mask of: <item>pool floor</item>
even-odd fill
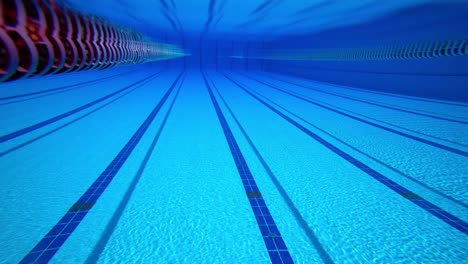
[[[468,263],[467,219],[468,137],[468,104],[385,93],[331,84],[263,71],[218,71],[210,69],[168,69],[155,65],[141,65],[108,70],[26,79],[0,85],[0,197],[1,203],[0,262],[103,263],[434,263]]]

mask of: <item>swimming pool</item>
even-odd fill
[[[61,92],[52,92],[3,101],[2,118],[10,125],[1,129],[4,135],[63,113],[126,86],[130,89],[46,126],[5,142],[2,147],[2,199],[9,202],[3,204],[2,225],[7,226],[1,240],[11,242],[1,250],[5,262],[17,262],[51,229],[113,161],[137,131],[141,133],[140,143],[122,155],[128,158],[114,173],[110,184],[102,189],[102,195],[52,260],[58,262],[83,262],[88,259],[106,262],[137,262],[151,259],[163,262],[269,262],[260,232],[233,157],[243,156],[245,170],[249,170],[294,260],[303,263],[331,259],[337,262],[390,262],[415,260],[422,262],[464,262],[467,233],[440,219],[417,201],[426,201],[459,219],[466,219],[466,187],[458,181],[466,172],[466,136],[461,129],[466,125],[466,105],[434,100],[422,101],[413,97],[395,97],[268,73],[162,70],[140,65],[139,71],[130,72],[125,67],[105,72],[70,74],[65,81],[69,84],[96,81],[92,84],[78,85]],[[39,80],[28,79],[16,82],[15,95],[57,87],[62,77],[51,76],[40,80],[45,85],[30,87]],[[143,131],[140,126],[158,103],[163,102],[153,119]],[[400,193],[375,177],[374,172],[406,190]],[[229,138],[224,135],[219,119],[225,119],[225,129],[231,130]],[[228,139],[238,145],[237,153],[229,150]],[[432,145],[439,144],[464,153],[455,152]],[[432,109],[431,117],[414,114],[426,114],[423,109]],[[146,83],[135,86],[131,85],[150,76]],[[54,109],[44,109],[44,105],[54,105]],[[313,98],[314,105],[302,98]],[[399,132],[425,141],[402,136]],[[288,90],[286,94],[272,87]],[[26,106],[32,111],[18,111]]]
[[[309,52],[301,47],[286,46],[284,39],[255,43],[250,39],[247,47],[229,40],[217,40],[207,37],[205,46],[188,38],[184,51],[193,56],[113,68],[102,71],[83,71],[21,79],[0,84],[0,169],[1,173],[0,260],[4,263],[270,263],[467,263],[467,248],[468,104],[466,100],[466,70],[462,66],[467,64],[465,53],[441,53],[434,59],[410,58],[409,53],[383,61],[362,62],[359,56],[348,62],[284,59],[270,56],[291,55],[291,50]],[[430,87],[424,92],[413,87]],[[460,47],[468,46],[466,42],[457,42]]]

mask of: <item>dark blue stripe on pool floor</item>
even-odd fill
[[[94,83],[99,82],[110,79],[116,78],[130,73],[131,72],[125,72],[127,73],[122,73],[106,77],[95,79],[88,81],[73,84],[60,87],[53,88],[39,91],[21,94],[17,95],[2,97],[0,97],[0,101],[31,96],[50,92],[73,88],[76,87],[80,87],[80,86]]]
[[[324,91],[320,89],[315,88],[294,83],[289,81],[282,80],[275,78],[271,77],[269,78],[275,79],[288,84],[300,87],[318,92],[342,98],[349,100],[367,104],[376,106],[388,109],[402,112],[417,115],[431,118],[445,121],[457,123],[462,124],[468,124],[468,122],[460,120],[444,117],[409,110],[404,109],[397,107],[386,105],[379,103],[348,96],[335,93],[331,92]],[[243,75],[258,82],[265,84],[264,82],[253,77],[240,73]],[[295,91],[295,93],[305,96],[301,94]]]
[[[182,76],[182,71],[177,78],[152,111],[126,144],[102,173],[81,197],[72,205],[68,211],[59,221],[19,263],[45,263],[51,260],[55,254],[65,242],[91,209],[106,189],[132,152],[147,130],[163,105],[171,93]]]
[[[325,102],[316,100],[316,101],[334,108],[339,109],[347,113],[352,114],[355,116],[359,116],[376,122],[380,124],[384,124],[388,127],[394,127],[395,129],[399,129],[399,131],[405,131],[433,139],[434,140],[438,141],[447,143],[459,146],[463,148],[468,146],[468,144],[466,144],[454,141],[431,134],[429,134],[418,131],[398,125],[390,123],[381,119],[377,119],[364,114],[360,114],[351,110],[344,109],[338,106],[335,106]],[[267,85],[268,84],[264,82],[246,75],[244,75],[246,78],[251,79],[260,83]],[[302,94],[285,89],[285,90],[295,94],[303,96]],[[309,96],[304,96],[305,98],[310,99],[314,99]],[[268,85],[272,85],[269,82]]]
[[[327,141],[306,128],[281,112],[251,92],[242,85],[224,74],[224,76],[248,94],[272,111],[309,136],[353,165],[368,175],[375,179],[400,195],[441,220],[465,234],[468,234],[468,224],[462,220],[428,201],[388,178],[346,153]]]
[[[16,131],[2,136],[0,136],[0,143],[2,143],[23,135],[34,131],[38,129],[53,123],[79,112],[95,105],[111,97],[131,88],[145,81],[154,77],[161,72],[156,73],[151,75],[143,79],[122,88],[103,97],[97,99],[91,102],[69,111],[30,126]]]
[[[413,182],[453,202],[463,207],[468,208],[468,206],[462,202],[442,192],[411,176],[406,174],[402,171],[388,164],[387,164],[380,160],[350,144],[337,137],[332,134],[313,124],[309,121],[296,114],[263,95],[255,91],[250,90],[255,94],[269,102],[277,107],[277,109],[282,109],[283,111],[300,120],[304,123],[310,126],[332,138],[353,150],[374,161],[388,169]]]
[[[228,124],[218,104],[210,86],[204,74],[203,73],[203,78],[207,87],[209,94],[222,128],[240,176],[248,199],[261,233],[272,263],[293,263],[292,259],[286,245],[268,208],[265,202],[253,176],[244,158]]]
[[[151,78],[135,86],[131,89],[107,102],[69,121],[57,127],[56,127],[49,131],[28,140],[8,149],[4,151],[0,152],[0,158],[3,156],[13,152],[35,142],[60,130],[92,114],[97,112],[102,109],[110,105],[123,97],[144,86],[149,82],[151,82]]]
[[[146,153],[144,158],[139,167],[139,168],[118,206],[107,225],[100,238],[93,250],[85,262],[91,264],[93,263],[97,263],[102,252],[107,244],[128,204],[142,176],[148,162],[151,157],[162,132],[168,119],[177,98],[182,85],[184,81],[184,77],[182,77],[182,81],[180,82],[179,86],[158,130]]]
[[[468,152],[454,148],[428,140],[408,134],[397,130],[380,125],[352,115],[344,112],[311,100],[302,96],[300,96],[282,89],[270,84],[259,81],[256,81],[264,85],[301,100],[317,106],[358,121],[387,131],[410,139],[432,146],[441,149],[463,156],[468,157]]]
[[[283,199],[286,203],[291,211],[295,219],[319,254],[323,262],[328,264],[333,262],[330,256],[322,245],[312,229],[303,217],[302,215],[293,202],[288,193],[283,187],[266,162],[241,124],[228,104],[225,100],[216,86],[213,82],[211,82],[216,92],[237,125],[262,165]]]

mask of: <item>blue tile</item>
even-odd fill
[[[261,216],[263,214],[260,208],[261,207],[252,207],[252,209],[254,213],[255,216]]]
[[[88,202],[89,198],[91,195],[88,195],[80,197],[78,201],[76,202],[79,203],[83,203]]]
[[[70,236],[68,235],[60,235],[59,237],[58,235],[48,248],[49,249],[60,248],[68,238]]]
[[[257,185],[253,185],[251,188],[251,191],[254,192],[260,192],[259,187],[258,189]]]
[[[79,224],[81,222],[72,222],[68,224],[62,232],[62,234],[71,234],[76,228]]]
[[[102,177],[99,177],[90,187],[88,191],[84,193],[88,193],[90,189],[96,188],[99,187]]]
[[[263,239],[267,249],[270,250],[276,250],[276,246],[273,239],[267,236],[263,236]]]
[[[87,200],[90,202],[91,202],[95,203],[100,196],[101,195],[96,194],[94,195],[93,195]]]
[[[266,205],[264,199],[257,199],[257,202],[260,207],[266,207]]]
[[[81,212],[77,212],[75,216],[72,220],[72,222],[76,222],[76,221],[80,222],[87,214],[88,211],[79,211]]]
[[[257,219],[257,223],[259,226],[262,225],[267,226],[269,224],[265,219],[263,215],[255,215],[256,221]]]
[[[259,207],[258,202],[256,202],[260,199],[248,199],[249,202],[252,207]]]
[[[54,255],[58,250],[58,248],[54,248],[56,249],[50,249],[43,252],[43,253],[38,259],[36,263],[48,263],[49,261]]]
[[[341,154],[340,156],[345,159],[349,161],[351,157],[352,156],[350,156],[347,154]],[[352,163],[354,164],[356,162],[353,161]]]
[[[274,225],[275,223],[271,215],[264,215],[265,220],[268,224],[272,224]]]
[[[262,236],[268,236],[268,235],[270,231],[267,225],[259,225],[259,226]]]
[[[280,233],[276,225],[268,225],[269,232],[276,234],[278,236],[280,236]]]
[[[429,210],[434,209],[434,206],[430,203],[424,200],[413,200],[412,202],[424,209]]]
[[[281,264],[283,263],[281,259],[280,255],[278,251],[268,251],[272,264]]]
[[[279,237],[274,239],[276,246],[279,250],[287,250],[287,247],[283,239],[284,238]]]
[[[65,224],[59,224],[55,226],[48,232],[46,236],[49,237],[58,235],[66,226],[67,224],[63,223]]]
[[[68,212],[59,220],[59,224],[67,224],[75,215],[75,213],[73,212]]]
[[[287,264],[293,264],[294,262],[289,252],[287,251],[281,251],[279,252],[282,260],[282,263]]]
[[[31,252],[37,252],[45,250],[52,242],[55,238],[57,236],[51,236],[49,237],[45,237],[33,248]]]
[[[459,230],[462,232],[466,234],[468,231],[468,224],[467,224],[463,222],[454,222],[453,225],[454,226]]]
[[[403,192],[408,191],[407,189],[399,185],[395,185],[397,186],[393,186],[392,189],[399,193],[399,192]]]
[[[447,218],[448,219],[453,219],[454,217],[455,216],[445,211],[441,210],[437,212],[439,213],[439,214]]]

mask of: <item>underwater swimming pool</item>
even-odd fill
[[[128,65],[107,69],[38,76],[0,83],[0,197],[1,201],[0,263],[395,263],[466,263],[468,259],[468,195],[466,182],[468,178],[468,77],[466,73],[468,42],[462,39],[441,44],[440,40],[453,40],[460,31],[452,26],[453,31],[442,37],[436,29],[433,38],[423,38],[428,29],[412,29],[418,41],[399,35],[400,45],[388,46],[388,40],[376,45],[370,36],[361,49],[343,31],[310,35],[289,43],[285,37],[255,42],[255,33],[245,43],[217,32],[202,39],[188,34],[182,43],[168,33],[166,43],[179,46],[185,53],[140,65]],[[265,1],[258,12],[271,17],[284,5],[293,10],[307,6],[304,2]],[[202,1],[212,18],[229,21],[236,13],[230,10],[225,17],[216,14],[234,2]],[[168,5],[166,13],[178,12],[183,25],[198,26],[181,15],[193,4],[183,1],[163,2],[154,5]],[[328,34],[349,38],[346,49],[331,44],[337,37],[309,49],[310,41]],[[352,26],[368,35],[370,28],[380,24],[369,15],[367,23]],[[440,28],[456,25],[460,28],[467,25],[465,21],[450,20]],[[99,0],[98,5],[109,5],[111,10],[122,5]],[[143,20],[148,14],[129,7],[129,14],[141,14]],[[317,1],[314,11],[332,5]],[[145,1],[125,2],[127,6],[139,7]],[[455,16],[455,3],[444,16]],[[68,1],[76,9],[81,3]],[[342,5],[344,11],[357,7]],[[394,21],[404,20],[394,14]]]
[[[261,197],[275,224],[272,230],[279,230],[293,259],[301,264],[330,259],[336,262],[463,262],[466,255],[466,230],[462,219],[466,219],[466,186],[459,181],[466,173],[466,105],[434,100],[422,101],[414,97],[397,97],[263,72],[174,71],[139,65],[138,72],[124,67],[105,72],[75,73],[66,77],[52,76],[39,80],[27,79],[16,82],[14,92],[2,96],[2,118],[10,125],[2,128],[2,134],[11,134],[24,128],[58,116],[126,87],[125,91],[20,136],[3,141],[1,157],[4,208],[1,221],[5,228],[0,241],[11,241],[2,248],[2,258],[7,262],[18,262],[65,215],[72,212],[89,212],[85,209],[70,209],[75,204],[87,204],[79,199],[86,189],[88,193],[120,155],[123,164],[112,171],[109,182],[95,191],[100,196],[85,218],[62,225],[65,229],[74,223],[81,223],[71,234],[62,230],[55,239],[68,238],[52,260],[57,263],[94,261],[105,262],[144,262],[151,259],[157,262],[268,262],[269,258],[256,217],[251,204]],[[245,180],[236,168],[242,156],[242,170],[249,172],[262,196],[248,199],[245,193]],[[126,148],[137,132],[142,137],[133,149]],[[143,130],[141,126],[155,108],[157,113]],[[60,81],[67,83],[66,90],[46,92],[59,86]],[[447,215],[459,221],[458,225],[437,214]],[[236,142],[237,151],[230,151],[228,142]],[[19,99],[18,95],[39,92],[45,93],[24,96]],[[432,211],[428,204],[439,207],[437,212]],[[54,250],[51,244],[43,253]],[[134,84],[149,77],[144,83]]]

